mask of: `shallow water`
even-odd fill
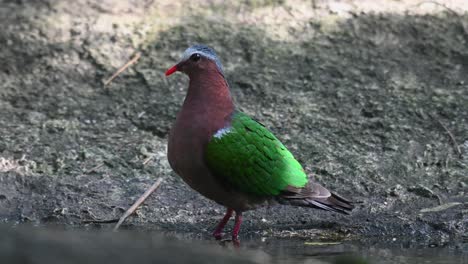
[[[264,256],[261,262],[272,263],[289,263],[293,264],[300,263],[390,263],[429,263],[433,264],[444,263],[468,263],[468,241],[455,241],[442,245],[431,244],[430,242],[412,241],[408,238],[374,238],[362,240],[338,241],[320,241],[294,238],[256,237],[250,237],[241,241],[240,251],[251,253],[257,256]],[[229,248],[233,247],[227,242],[221,245]],[[215,242],[207,240],[208,243],[216,246]],[[183,238],[185,234],[179,234],[178,238]],[[187,241],[193,241],[190,237]]]
[[[176,233],[143,232],[139,230],[123,230],[116,233],[105,230],[68,230],[53,228],[18,226],[0,226],[0,263],[128,263],[138,259],[138,264],[147,263],[293,263],[318,263],[462,263],[468,263],[468,241],[456,241],[442,246],[392,238],[388,240],[382,238],[362,241],[312,241],[307,239],[266,237],[256,236],[242,239],[241,244],[239,248],[234,247],[230,241],[217,242],[210,238],[191,233]]]
[[[429,246],[415,242],[403,241],[377,241],[377,239],[365,241],[365,242],[356,241],[328,242],[291,239],[272,239],[268,242],[264,242],[264,245],[257,245],[257,249],[267,252],[279,263],[307,263],[315,261],[318,263],[468,263],[468,244],[446,245],[442,246],[429,245]],[[244,244],[248,246],[251,242],[254,249],[256,241],[250,241]]]

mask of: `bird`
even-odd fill
[[[238,242],[243,212],[261,207],[274,202],[281,204],[314,208],[345,214],[349,214],[354,207],[352,202],[328,190],[308,177],[304,169],[292,154],[268,128],[236,107],[220,60],[214,50],[208,46],[196,43],[185,50],[180,61],[165,72],[166,77],[178,71],[189,76],[188,89],[182,106],[169,133],[167,155],[170,166],[190,187],[206,197],[227,208],[226,212],[212,234],[218,240],[222,239],[224,227],[235,212],[235,222],[232,231],[232,241]]]

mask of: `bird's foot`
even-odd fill
[[[213,235],[217,241],[222,239],[222,232],[225,226],[231,217],[234,209],[228,208],[225,215],[222,220],[221,220],[213,233]]]
[[[217,231],[213,232],[213,235],[216,240],[221,240],[223,235],[222,232],[215,232]]]
[[[240,246],[240,240],[236,237],[234,238],[233,236],[232,240],[232,244],[233,244],[235,248],[239,248]]]
[[[242,212],[236,212],[236,214],[234,228],[232,232],[232,240],[234,247],[238,248],[240,246],[240,242],[238,238],[238,233],[239,235],[240,228],[242,221]]]
[[[240,240],[236,238],[237,239],[225,239],[219,240],[220,245],[225,246],[229,246],[227,245],[232,244],[234,248],[239,248],[240,246]]]
[[[223,233],[222,232],[225,226],[229,219],[232,215],[233,211],[233,209],[228,208],[226,214],[217,227],[213,233],[213,235],[216,240],[220,241],[222,245],[226,245],[226,242],[231,242],[231,241],[235,248],[237,248],[240,246],[240,242],[238,238],[238,233],[239,235],[240,228],[242,221],[242,212],[236,212],[235,222],[233,231],[232,232],[232,240],[226,240],[222,240]]]

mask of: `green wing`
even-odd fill
[[[301,165],[285,147],[268,129],[245,114],[237,111],[233,115],[230,127],[224,128],[216,133],[211,139],[207,146],[205,157],[209,168],[219,177],[241,191],[257,195],[266,196],[272,196],[277,195],[288,186],[299,187],[304,187],[307,182],[307,177]]]

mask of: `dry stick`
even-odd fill
[[[155,192],[160,185],[162,181],[162,178],[158,178],[158,179],[150,188],[146,190],[144,194],[130,207],[119,220],[113,230],[116,231],[120,226],[126,219],[127,218],[136,211],[136,209],[154,192]]]
[[[104,164],[102,161],[101,163],[92,168],[85,171],[85,173],[90,173],[94,171],[95,171],[105,165]]]
[[[435,120],[443,127],[443,128],[449,136],[456,151],[460,158],[462,157],[462,153],[458,144],[454,136],[453,135],[443,123],[438,119]]]
[[[444,8],[453,14],[457,16],[458,16],[458,13],[454,10],[446,5],[438,2],[437,1],[433,1],[427,0],[429,1],[423,1],[416,4],[415,7],[418,7],[424,4],[433,4]]]
[[[137,52],[134,57],[130,60],[124,65],[120,68],[108,79],[104,82],[105,87],[106,86],[108,85],[119,75],[130,66],[135,63],[136,63],[139,58],[141,57],[141,53],[139,52]]]
[[[429,0],[427,1],[423,1],[415,5],[415,7],[418,7],[422,5],[427,3],[431,3],[435,5],[440,6],[444,8],[451,13],[456,16],[460,23],[462,27],[465,34],[468,35],[468,31],[465,26],[462,19],[460,14],[458,13],[453,9],[444,4],[434,1]]]
[[[144,165],[146,165],[150,160],[154,158],[154,155],[152,155],[148,157],[141,163]]]

